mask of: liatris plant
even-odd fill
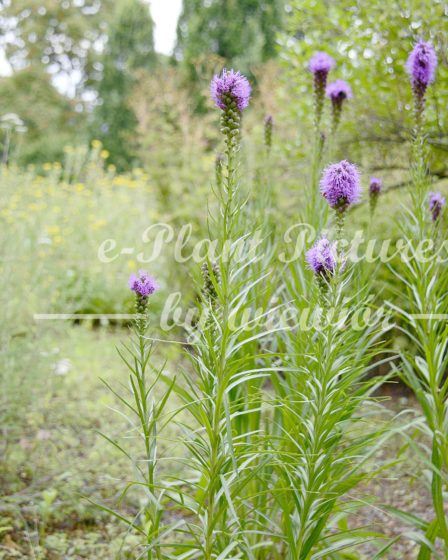
[[[339,265],[344,258],[338,243],[322,237],[307,253],[306,259],[313,274],[306,270],[306,262],[291,262],[287,271],[272,266],[276,238],[264,234],[261,250],[251,248],[252,217],[246,209],[247,192],[239,174],[242,114],[250,100],[249,80],[234,70],[224,70],[211,84],[211,97],[221,112],[221,127],[225,149],[216,171],[217,213],[209,215],[209,230],[217,250],[216,260],[209,258],[196,273],[200,321],[189,327],[188,354],[192,367],[186,368],[178,382],[151,365],[152,346],[147,334],[149,298],[157,286],[145,272],[131,277],[130,286],[136,295],[135,341],[122,356],[130,371],[131,400],[116,396],[137,420],[136,428],[144,443],[141,456],[133,462],[141,477],[128,486],[143,488],[147,498],[138,519],[127,523],[145,537],[144,555],[150,560],[174,558],[193,560],[306,560],[337,557],[376,535],[366,529],[348,529],[347,509],[360,505],[348,493],[367,476],[367,466],[381,432],[363,422],[374,405],[370,398],[379,381],[367,376],[372,358],[379,352],[380,329],[376,324],[356,329],[351,321],[367,303],[353,287],[351,269]],[[337,216],[338,240],[342,234],[343,220],[349,207],[359,199],[360,185],[358,168],[344,160],[324,170],[320,191]],[[179,421],[185,454],[177,459],[183,469],[181,477],[171,472],[160,479],[156,452],[160,429],[178,413],[182,415]],[[322,321],[312,325],[310,331],[292,321],[265,324],[278,309],[287,306],[300,313],[308,309],[314,322],[317,308],[322,307]],[[333,61],[319,54],[311,67],[324,99],[326,78]],[[318,149],[315,154],[310,199],[320,199],[318,185],[323,143],[317,130]],[[164,410],[171,390],[182,400],[182,406],[170,415]],[[324,214],[313,207],[310,219],[323,226]],[[168,386],[158,401],[155,390],[160,379]],[[278,284],[274,275],[283,278]]]
[[[434,519],[429,522],[415,517],[416,526],[425,533],[419,541],[421,545],[418,560],[426,560],[432,557],[437,540],[441,539],[445,557],[448,557],[448,522],[445,510],[445,490],[448,480],[448,456],[447,413],[448,385],[446,381],[446,373],[448,366],[448,341],[445,317],[448,313],[448,301],[446,297],[448,287],[446,272],[437,258],[435,247],[436,241],[434,228],[430,226],[431,219],[437,223],[443,203],[442,198],[428,193],[430,183],[426,172],[424,122],[425,95],[427,87],[434,80],[436,65],[436,56],[433,48],[430,44],[418,41],[409,57],[407,67],[410,74],[415,108],[415,133],[413,137],[412,162],[411,208],[405,212],[402,222],[403,235],[412,251],[402,263],[400,269],[396,272],[397,284],[397,294],[405,293],[406,297],[402,307],[392,305],[402,321],[402,329],[416,346],[411,350],[402,353],[402,366],[399,372],[404,380],[413,390],[419,402],[423,415],[421,426],[425,436],[431,439],[431,452],[425,463],[431,470],[431,491],[434,509]],[[428,244],[428,238],[433,244],[432,255],[422,254],[420,249],[423,244]],[[425,446],[422,455],[426,454]]]
[[[130,345],[125,345],[120,354],[129,371],[129,398],[119,395],[108,383],[103,381],[125,408],[122,414],[129,413],[127,417],[132,429],[141,438],[142,452],[136,457],[119,442],[105,436],[132,464],[139,478],[133,482],[127,483],[121,497],[122,499],[132,487],[144,488],[146,500],[138,516],[130,520],[104,507],[101,508],[116,516],[142,535],[145,541],[144,552],[137,557],[150,560],[166,558],[162,552],[163,542],[162,532],[170,533],[169,525],[162,525],[164,493],[157,478],[157,459],[159,431],[159,423],[172,389],[173,380],[164,394],[160,390],[160,381],[163,371],[152,364],[152,343],[147,334],[149,323],[149,298],[158,288],[157,282],[143,270],[138,275],[132,274],[129,280],[129,287],[135,294],[135,317],[132,324],[134,337]]]
[[[376,177],[371,177],[369,187],[369,196],[370,212],[373,217],[377,205],[378,199],[381,193],[382,189],[382,180]]]
[[[287,367],[282,372],[282,377],[273,380],[281,412],[275,415],[281,427],[273,490],[274,499],[281,516],[280,526],[285,546],[278,558],[306,560],[313,558],[332,558],[334,553],[357,546],[376,536],[374,532],[347,528],[346,511],[361,506],[353,499],[355,486],[369,475],[367,464],[383,435],[372,420],[371,429],[366,429],[368,417],[375,407],[371,397],[380,380],[369,378],[370,361],[379,350],[377,344],[382,333],[379,325],[366,325],[357,330],[351,319],[367,304],[364,297],[352,290],[351,272],[342,270],[337,261],[343,255],[337,255],[336,244],[322,237],[306,254],[306,260],[318,287],[315,291],[304,282],[304,271],[298,270],[293,274],[288,296],[293,298],[302,315],[308,310],[314,310],[308,329],[302,322],[285,337]],[[363,406],[363,416],[359,413]]]
[[[339,125],[341,118],[343,106],[346,100],[351,99],[353,95],[350,85],[345,80],[337,80],[334,82],[329,84],[326,89],[326,96],[330,99],[332,106],[332,133],[335,134]]]
[[[420,126],[421,128],[424,108],[426,89],[434,81],[437,64],[437,58],[434,49],[431,44],[423,41],[417,42],[409,56],[406,66],[411,80],[412,89],[414,97],[415,117],[415,122],[417,129],[417,134],[421,133]]]
[[[328,76],[329,72],[335,67],[335,60],[325,52],[316,52],[309,62],[309,68],[313,75],[314,79],[314,92],[315,114],[315,126],[317,130],[319,130],[324,104],[324,99]]]
[[[414,115],[413,162],[412,161],[414,189],[411,192],[414,199],[414,206],[417,213],[419,223],[423,218],[423,208],[427,181],[426,180],[425,154],[424,121],[424,112],[427,87],[434,81],[437,64],[437,58],[433,46],[429,43],[422,41],[418,41],[409,56],[406,65],[409,75],[412,89],[414,104]]]
[[[235,155],[238,151],[242,112],[248,105],[251,92],[251,87],[246,77],[235,71],[224,69],[220,76],[215,76],[210,84],[211,96],[217,107],[222,110],[221,119],[221,130],[224,136],[226,149],[225,154],[226,161],[223,165],[226,171],[223,181],[223,188],[218,194],[223,208],[222,219],[222,225],[225,230],[223,234],[225,239],[230,238],[234,215],[233,209],[234,197],[237,188]]]
[[[331,70],[335,65],[335,61],[327,54],[323,52],[317,52],[311,59],[309,63],[309,68],[313,75],[314,85],[314,117],[315,133],[311,175],[311,185],[306,194],[306,214],[302,217],[311,224],[316,230],[320,230],[323,226],[325,219],[325,214],[326,208],[319,203],[317,196],[317,189],[318,179],[321,169],[325,142],[326,138],[324,133],[320,130],[320,126],[322,118],[328,75]]]
[[[222,176],[217,185],[218,189],[217,194],[221,207],[220,211],[221,219],[218,223],[217,229],[218,241],[223,244],[228,242],[232,236],[232,231],[235,221],[238,216],[236,209],[238,202],[235,198],[238,189],[236,156],[239,150],[242,112],[249,104],[251,88],[247,78],[238,72],[224,69],[220,75],[213,77],[210,88],[211,96],[215,104],[221,111],[221,129],[226,147],[224,157],[221,163]]]
[[[369,378],[370,362],[379,351],[378,342],[382,334],[381,326],[370,324],[357,329],[351,318],[368,306],[365,285],[361,294],[354,289],[353,276],[355,272],[345,263],[346,257],[337,242],[322,236],[306,253],[306,263],[313,274],[311,279],[300,260],[291,264],[284,298],[293,303],[298,320],[291,329],[281,335],[283,356],[279,375],[271,377],[278,401],[274,416],[277,432],[272,493],[274,504],[269,519],[281,518],[273,526],[280,525],[283,547],[279,547],[278,558],[306,560],[313,558],[343,558],[345,548],[354,547],[375,536],[369,531],[362,535],[355,529],[348,529],[345,511],[357,507],[353,489],[362,480],[369,477],[367,464],[382,434],[373,421],[368,431],[364,422],[376,405],[370,398],[381,380]],[[343,219],[349,208],[360,199],[360,176],[357,167],[345,160],[328,167],[322,174],[321,192],[329,207],[336,212],[338,240],[342,234]]]
[[[190,519],[182,530],[185,536],[185,557],[212,560],[234,557],[254,559],[253,542],[263,541],[257,515],[254,511],[252,498],[256,492],[251,488],[262,469],[254,442],[260,442],[260,381],[269,375],[269,368],[265,371],[256,363],[262,360],[259,341],[263,335],[262,329],[245,315],[245,309],[253,307],[264,274],[256,276],[254,270],[256,259],[244,243],[251,230],[242,208],[245,199],[241,196],[237,171],[241,132],[241,113],[249,103],[250,87],[247,79],[238,72],[224,70],[220,76],[215,76],[211,85],[211,97],[221,112],[221,129],[226,147],[222,167],[222,182],[217,184],[215,191],[219,202],[218,215],[210,224],[210,229],[220,250],[216,262],[203,263],[200,312],[208,318],[194,328],[193,348],[190,357],[196,375],[186,372],[183,385],[175,384],[175,390],[185,403],[185,411],[191,414],[192,423],[183,422],[183,427],[190,456],[186,465],[190,472],[187,479],[194,481],[170,493],[173,500],[179,503]]]

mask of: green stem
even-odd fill
[[[205,529],[204,544],[204,560],[211,560],[215,557],[214,552],[216,547],[215,528],[218,523],[220,513],[216,503],[216,493],[220,483],[221,465],[220,467],[221,421],[224,413],[223,405],[226,389],[226,339],[225,330],[229,320],[230,311],[229,306],[230,296],[228,292],[232,256],[231,252],[220,263],[222,316],[221,321],[223,332],[218,355],[214,359],[216,365],[215,374],[215,381],[212,395],[207,395],[214,400],[214,408],[212,414],[211,432],[209,434],[210,452],[208,482],[206,494],[207,524]],[[225,160],[222,164],[223,170],[223,179],[218,188],[219,200],[221,204],[220,212],[222,217],[219,229],[217,233],[222,248],[231,243],[235,222],[236,157],[239,147],[240,122],[241,116],[233,101],[229,98],[228,107],[222,114],[222,128],[225,144]]]
[[[435,409],[432,418],[428,418],[428,424],[433,433],[431,460],[433,467],[432,471],[431,490],[434,510],[436,518],[435,524],[431,524],[426,534],[428,540],[434,543],[438,535],[444,542],[445,554],[448,558],[448,527],[444,507],[443,484],[443,473],[447,466],[444,452],[446,444],[445,437],[445,403],[439,387],[439,376],[435,359],[436,342],[432,339],[437,332],[436,325],[428,320],[424,327],[417,333],[425,352],[425,358],[429,374],[429,388],[426,392],[431,395]],[[414,92],[414,111],[415,125],[412,149],[413,161],[413,188],[411,192],[414,212],[417,222],[416,240],[418,244],[425,239],[428,231],[426,215],[428,189],[429,185],[427,180],[424,126],[424,108],[425,102],[424,93]],[[425,312],[428,316],[437,312],[437,297],[426,297],[431,293],[430,285],[437,270],[430,273],[426,266],[421,266],[417,263],[417,278],[416,285],[420,302],[425,302],[425,308],[421,309],[417,300],[417,312]],[[431,550],[423,543],[420,548],[419,559],[431,558]]]
[[[311,177],[311,192],[307,194],[308,205],[307,208],[307,215],[306,217],[310,225],[312,225],[317,231],[321,231],[325,216],[324,217],[322,205],[319,202],[319,177],[321,170],[323,154],[325,139],[318,129],[316,131],[313,155]]]
[[[213,556],[213,549],[215,544],[214,531],[217,521],[217,516],[215,510],[215,498],[217,485],[219,484],[219,466],[218,462],[219,446],[219,428],[221,413],[221,406],[222,402],[221,393],[218,386],[218,391],[216,396],[215,407],[213,415],[211,439],[210,440],[211,453],[210,458],[210,467],[208,487],[207,498],[207,525],[205,541],[205,560],[212,560]]]
[[[139,357],[138,357],[136,374],[138,386],[138,400],[137,407],[145,444],[145,460],[147,465],[146,482],[149,491],[152,495],[154,491],[155,469],[155,463],[153,451],[156,441],[156,433],[154,433],[153,416],[154,410],[149,411],[146,378],[146,371],[148,360],[148,349],[145,336],[147,328],[146,307],[146,302],[137,302],[137,308],[138,316],[135,324],[138,341],[138,347]],[[160,520],[156,506],[151,502],[146,512],[149,518],[151,524],[150,531],[147,536],[147,560],[152,560],[154,557],[161,560],[161,552],[158,546],[154,547],[152,543],[158,537]]]

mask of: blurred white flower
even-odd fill
[[[69,359],[63,359],[52,365],[54,366],[52,366],[54,374],[57,375],[63,376],[67,374],[71,369],[72,365]]]

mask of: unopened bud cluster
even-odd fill
[[[223,94],[221,98],[226,107],[223,111],[221,117],[221,131],[230,142],[231,146],[236,146],[238,143],[238,139],[240,131],[241,119],[241,113],[238,108],[236,100],[229,94]]]
[[[204,296],[213,301],[217,298],[216,285],[219,285],[221,280],[221,275],[219,266],[217,262],[210,263],[204,262],[201,268],[202,273],[204,281],[203,292]]]
[[[271,150],[272,144],[273,121],[273,116],[269,115],[265,118],[264,125],[264,140],[266,148],[268,152]]]

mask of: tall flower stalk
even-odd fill
[[[379,198],[383,189],[383,185],[381,179],[375,177],[371,177],[369,185],[369,196],[370,216],[372,220],[373,218]]]
[[[431,492],[434,510],[434,519],[430,522],[423,521],[419,525],[425,532],[418,559],[426,560],[432,557],[437,539],[441,539],[446,557],[448,554],[448,522],[444,507],[444,494],[448,480],[448,440],[447,433],[448,419],[446,405],[448,397],[448,386],[445,376],[448,365],[448,340],[445,320],[441,320],[448,312],[446,293],[448,287],[446,272],[436,257],[437,232],[436,228],[442,206],[441,199],[428,194],[430,182],[427,173],[424,119],[427,86],[434,80],[437,61],[433,46],[420,40],[410,54],[407,64],[414,100],[414,131],[412,141],[412,178],[411,193],[412,207],[404,213],[403,234],[412,249],[410,257],[402,262],[399,270],[395,269],[399,285],[397,292],[405,291],[406,298],[402,306],[393,306],[400,317],[405,331],[415,346],[411,351],[402,353],[402,376],[415,393],[423,412],[423,431],[431,440],[431,456],[428,463],[431,468]],[[432,241],[432,255],[421,254],[421,246]]]
[[[159,534],[161,507],[154,495],[155,489],[155,474],[157,454],[157,445],[156,404],[152,392],[154,385],[154,380],[148,379],[148,368],[151,351],[151,346],[146,339],[146,335],[148,328],[148,298],[158,287],[157,283],[142,270],[138,276],[132,275],[129,282],[130,288],[136,295],[136,318],[134,322],[134,332],[137,339],[133,354],[134,360],[131,371],[130,382],[134,398],[135,408],[140,424],[141,432],[144,443],[144,454],[146,466],[144,481],[147,486],[149,496],[148,505],[145,512],[145,521],[148,526],[147,537],[147,560],[154,558],[162,558],[159,545],[154,544]]]
[[[317,190],[318,180],[321,169],[326,138],[321,128],[322,119],[328,78],[329,73],[335,67],[335,60],[325,52],[318,52],[314,54],[309,63],[309,69],[313,76],[314,114],[314,140],[311,173],[311,188],[306,194],[306,219],[315,229],[320,230],[323,226],[325,218],[325,206],[321,205],[317,195]]]
[[[176,390],[185,402],[186,407],[199,427],[191,429],[186,444],[191,453],[190,465],[197,480],[194,493],[188,492],[188,500],[182,491],[177,499],[199,520],[195,527],[189,526],[191,558],[214,560],[239,554],[248,559],[256,560],[249,541],[248,527],[253,521],[253,513],[248,505],[248,488],[257,467],[257,455],[251,452],[253,438],[257,437],[258,407],[258,391],[253,392],[259,378],[268,374],[259,372],[255,366],[260,334],[255,332],[250,320],[244,317],[244,308],[251,305],[253,294],[263,278],[253,279],[250,272],[254,257],[247,246],[246,239],[248,235],[244,221],[243,201],[239,191],[238,172],[238,156],[240,145],[242,111],[249,105],[250,85],[246,78],[233,70],[225,70],[211,81],[211,95],[216,105],[221,111],[221,127],[225,148],[215,192],[218,203],[217,216],[210,222],[210,230],[215,237],[220,251],[216,262],[205,262],[202,268],[203,283],[200,306],[201,316],[207,318],[194,328],[193,351],[190,355],[195,372],[195,382],[191,381],[189,373],[184,377],[189,390],[176,385]]]
[[[335,135],[339,126],[341,118],[343,106],[347,99],[351,99],[353,96],[351,88],[349,84],[343,80],[337,80],[334,82],[329,84],[326,89],[326,96],[330,99],[332,107],[332,117],[331,132],[333,136]]]
[[[227,254],[227,260],[221,258],[217,270],[220,281],[218,288],[216,274],[210,277],[215,279],[214,289],[217,297],[204,302],[212,319],[200,335],[196,361],[199,372],[203,379],[202,395],[208,400],[209,420],[207,427],[207,445],[209,449],[205,471],[203,475],[203,491],[204,499],[201,516],[204,529],[203,540],[203,548],[204,560],[211,560],[224,551],[229,544],[225,537],[226,519],[223,490],[223,478],[230,476],[235,459],[234,445],[230,426],[228,385],[230,381],[228,373],[227,348],[229,318],[231,310],[230,285],[230,276],[232,255]],[[211,84],[211,95],[217,107],[221,109],[221,129],[225,146],[221,184],[217,184],[217,195],[219,203],[219,214],[216,231],[221,250],[231,242],[237,215],[236,207],[237,183],[236,157],[239,150],[242,111],[247,107],[250,96],[250,86],[246,78],[237,72],[224,70],[220,76],[215,76]],[[213,268],[206,262],[208,272],[213,274]]]
[[[309,70],[313,73],[314,87],[314,123],[316,132],[320,132],[320,126],[322,118],[327,81],[329,72],[335,67],[335,60],[325,52],[318,52],[314,54],[309,63]]]
[[[418,41],[409,55],[406,65],[409,75],[412,89],[414,108],[414,126],[412,148],[412,160],[411,164],[413,187],[411,194],[418,224],[423,224],[425,220],[424,215],[424,205],[428,184],[427,178],[425,136],[424,122],[425,114],[426,92],[429,85],[434,81],[437,64],[437,58],[434,50],[431,44],[423,41]]]
[[[134,520],[129,520],[111,510],[105,509],[126,523],[145,538],[144,552],[138,557],[150,560],[160,560],[164,559],[162,537],[162,518],[165,510],[164,501],[164,493],[161,482],[157,480],[157,458],[159,434],[159,422],[165,411],[165,407],[172,389],[172,382],[165,393],[161,395],[159,382],[163,374],[162,370],[152,364],[152,343],[148,336],[149,320],[149,299],[158,288],[156,281],[144,271],[140,271],[138,275],[133,274],[129,280],[129,288],[135,293],[135,316],[132,323],[133,337],[130,345],[125,345],[120,354],[129,371],[129,397],[119,395],[108,383],[103,381],[125,408],[128,420],[133,430],[138,434],[142,444],[142,452],[135,456],[120,443],[105,436],[132,464],[139,478],[131,483],[127,483],[122,493],[122,499],[132,487],[144,488],[146,498],[142,509]],[[167,524],[163,530],[170,531]]]
[[[223,135],[225,147],[224,159],[222,163],[223,175],[221,186],[217,192],[218,198],[221,206],[220,210],[221,218],[218,228],[220,236],[220,241],[224,244],[231,239],[233,227],[237,216],[235,209],[235,198],[238,185],[236,176],[237,170],[236,158],[240,145],[240,136],[242,111],[248,106],[251,90],[248,80],[238,72],[223,70],[222,74],[213,78],[211,85],[211,95],[216,105],[221,111],[221,131]]]
[[[306,254],[307,263],[313,274],[311,284],[302,262],[293,263],[287,295],[297,308],[297,316],[303,318],[308,312],[308,321],[302,320],[284,336],[286,364],[282,377],[272,378],[280,405],[275,417],[280,426],[273,492],[274,500],[280,516],[281,531],[285,544],[279,557],[291,560],[308,560],[312,558],[330,558],[334,552],[357,546],[375,536],[374,532],[353,529],[339,530],[336,519],[344,516],[342,502],[351,502],[348,496],[360,481],[370,476],[368,462],[382,435],[382,430],[373,423],[368,431],[359,413],[362,406],[365,417],[376,407],[371,397],[380,380],[367,377],[371,359],[379,350],[378,343],[383,333],[381,324],[360,325],[358,329],[352,320],[362,308],[369,306],[363,294],[353,293],[353,275],[357,272],[344,267],[344,256],[338,243],[322,236]],[[321,193],[336,216],[336,238],[341,239],[346,212],[360,197],[360,177],[356,167],[345,160],[327,167],[321,178]]]
[[[345,507],[361,507],[361,501],[357,504],[355,489],[359,482],[371,476],[369,462],[384,432],[369,416],[374,417],[376,404],[371,397],[381,380],[368,377],[372,357],[379,351],[377,345],[383,333],[380,325],[369,325],[356,329],[352,320],[367,303],[359,294],[350,294],[351,274],[341,271],[335,244],[323,238],[307,254],[307,259],[316,281],[316,289],[308,292],[306,307],[314,310],[313,319],[317,323],[306,332],[293,332],[287,340],[287,354],[291,359],[291,372],[284,372],[284,380],[278,380],[276,389],[281,403],[282,444],[278,454],[278,463],[275,470],[279,480],[274,489],[275,500],[281,512],[281,528],[286,544],[282,558],[290,560],[308,560],[315,557],[330,558],[333,551],[356,547],[377,536],[375,532],[356,528],[341,530],[336,519],[343,518]],[[370,430],[365,425],[370,421]]]

